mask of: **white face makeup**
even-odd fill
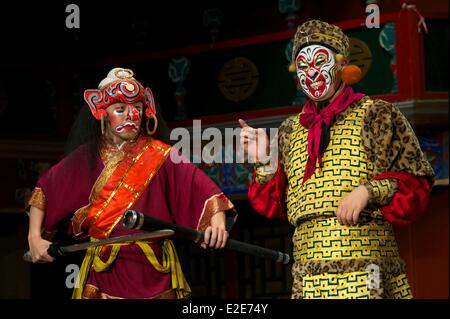
[[[337,72],[337,65],[335,61],[335,53],[326,47],[321,45],[310,45],[301,49],[298,54],[296,60],[297,75],[298,75],[300,85],[304,93],[314,101],[323,101],[329,99],[335,92],[336,88],[339,83],[336,76]]]
[[[115,103],[109,106],[106,110],[108,115],[107,128],[110,134],[109,135],[117,142],[121,142],[134,139],[138,134],[140,129],[140,125],[142,120],[143,106],[143,102],[138,102],[133,104],[119,103]]]

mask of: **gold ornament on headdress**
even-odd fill
[[[114,75],[119,79],[132,79],[134,74],[132,70],[128,69],[117,69],[116,71],[115,69]]]
[[[288,67],[288,71],[292,73],[296,72],[296,67],[294,63],[291,63]]]
[[[135,89],[134,85],[131,83],[126,83],[125,86],[127,90],[132,91]]]

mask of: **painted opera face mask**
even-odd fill
[[[139,134],[143,113],[143,102],[138,102],[132,103],[116,103],[112,104],[106,109],[107,117],[106,123],[107,129],[107,135],[114,143],[119,144],[123,143],[125,141],[133,140]]]
[[[113,81],[108,84],[104,84],[101,89],[89,89],[84,91],[84,98],[90,109],[94,118],[101,121],[107,125],[105,131],[102,125],[102,132],[109,141],[119,146],[125,142],[130,141],[136,138],[140,132],[144,111],[147,117],[155,117],[156,124],[156,110],[152,92],[149,88],[145,88],[137,81],[131,77],[133,73],[131,70],[126,70],[129,77],[119,80]],[[120,73],[115,76],[119,77]]]
[[[331,98],[335,92],[340,83],[340,82],[337,76],[342,65],[336,63],[335,58],[335,53],[326,47],[321,45],[308,45],[300,50],[297,56],[296,61],[297,75],[299,79],[299,83],[304,93],[314,101],[323,101]]]

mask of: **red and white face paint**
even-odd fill
[[[339,84],[336,78],[337,68],[333,51],[322,45],[310,45],[301,49],[296,59],[297,74],[301,88],[305,94],[315,101],[321,101],[329,99],[334,93],[338,84]]]
[[[126,80],[114,81],[101,89],[85,90],[84,94],[84,98],[91,110],[94,117],[99,120],[101,117],[106,115],[105,110],[111,105],[115,103],[124,103],[128,105],[133,105],[137,102],[140,102],[146,107],[145,114],[148,118],[151,114],[156,115],[155,104],[151,90],[149,88],[145,88],[137,81],[133,79],[124,79]]]
[[[121,142],[134,139],[138,134],[140,130],[140,126],[142,121],[143,111],[143,102],[137,102],[135,103],[116,103],[112,104],[106,109],[107,117],[107,125],[108,135],[113,138],[116,142]]]

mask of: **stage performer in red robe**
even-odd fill
[[[226,215],[234,216],[234,206],[209,177],[190,162],[175,163],[170,157],[171,147],[152,136],[157,130],[156,108],[152,93],[133,77],[133,73],[130,69],[114,68],[100,84],[98,89],[84,91],[84,97],[92,114],[91,120],[94,124],[91,138],[47,171],[39,180],[30,200],[30,223],[28,239],[33,262],[50,262],[54,259],[46,253],[51,242],[46,240],[44,235],[53,233],[69,218],[70,224],[68,232],[76,238],[90,237],[90,241],[129,234],[137,231],[124,228],[120,222],[124,211],[132,209],[172,223],[205,231],[205,240],[201,245],[205,248],[224,248],[228,237]],[[190,288],[184,277],[173,242],[167,238],[156,242],[139,242],[95,247],[88,249],[80,269],[79,284],[74,290],[72,298],[185,298],[190,296]],[[147,119],[143,120],[144,113]]]

